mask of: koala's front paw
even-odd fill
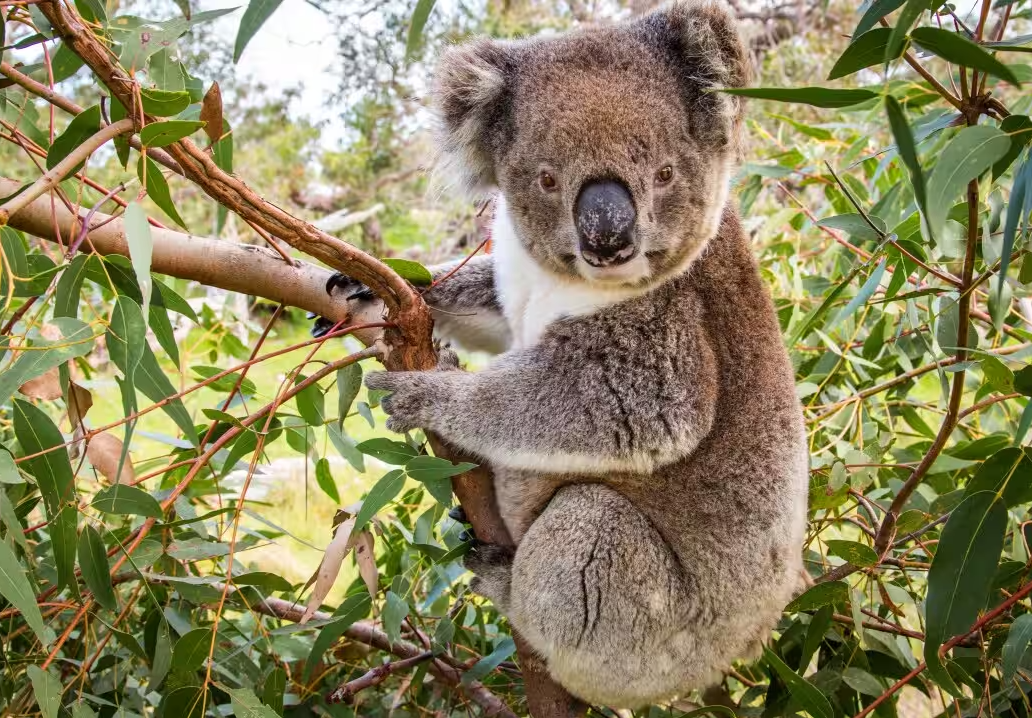
[[[332,297],[336,289],[347,291],[346,298],[349,301],[369,302],[377,299],[371,290],[365,285],[339,272],[334,272],[326,282],[326,292]],[[333,329],[338,323],[334,321],[309,312],[308,318],[314,320],[311,330],[311,335],[316,338],[322,337]]]
[[[432,421],[441,398],[432,379],[433,372],[374,372],[367,375],[365,382],[367,388],[387,391],[391,393],[381,400],[381,407],[388,416],[387,429],[401,434],[417,428],[431,428]]]

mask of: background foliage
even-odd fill
[[[133,260],[60,247],[2,226],[0,398],[0,647],[0,703],[4,716],[457,716],[487,714],[502,705],[525,715],[523,689],[508,626],[490,604],[469,595],[448,477],[463,469],[428,455],[421,436],[388,436],[374,397],[359,387],[366,356],[352,338],[310,341],[302,313],[150,272],[149,233],[164,224],[247,244],[271,241],[155,161],[155,149],[188,135],[209,139],[213,160],[298,216],[326,221],[371,209],[340,236],[374,254],[428,262],[473,251],[484,237],[476,206],[427,194],[420,163],[430,154],[422,98],[431,60],[443,43],[479,31],[501,36],[549,32],[647,9],[649,3],[459,2],[313,2],[339,32],[339,87],[329,101],[343,130],[340,147],[326,147],[325,127],[292,111],[294,96],[273,96],[233,70],[251,38],[275,21],[278,3],[256,0],[233,14],[177,3],[76,0],[74,8],[138,82],[144,110],[161,119],[139,133],[146,157],[119,135],[60,183],[61,198],[75,208],[123,215]],[[856,8],[848,2],[736,5],[758,61],[760,89],[750,90],[746,161],[736,181],[737,197],[793,357],[811,445],[811,530],[803,550],[815,585],[791,604],[761,661],[731,671],[711,712],[756,716],[1029,715],[1032,684],[1029,539],[1032,459],[1026,447],[1032,418],[1032,261],[1027,248],[1032,185],[1030,98],[1029,5],[1023,0],[954,5],[918,0],[874,0]],[[1,0],[0,175],[26,186],[126,112],[60,39],[34,0]],[[645,708],[639,716],[678,716],[690,705]],[[59,91],[56,110],[25,77]]]

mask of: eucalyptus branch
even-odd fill
[[[0,226],[6,225],[11,215],[30,204],[48,191],[53,189],[81,163],[100,147],[114,138],[133,130],[133,121],[127,118],[103,128],[78,146],[56,165],[42,176],[35,183],[0,206]]]
[[[45,85],[22,73],[8,63],[0,61],[0,73],[30,93],[44,100],[70,114],[77,115],[83,112],[84,108]],[[147,155],[151,159],[182,176],[183,171],[177,162],[163,150],[156,148],[148,148]],[[143,146],[138,137],[134,136],[129,139],[129,144],[137,150],[141,150]]]

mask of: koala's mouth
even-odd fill
[[[572,259],[572,269],[582,278],[593,283],[616,285],[639,285],[647,282],[652,273],[651,268],[651,262],[647,259],[646,254],[641,252],[635,247],[630,257],[618,263],[614,263],[601,266],[582,255],[570,255]]]

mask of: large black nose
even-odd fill
[[[623,184],[611,180],[597,181],[586,182],[581,189],[574,208],[575,222],[578,231],[581,255],[590,264],[597,267],[617,265],[628,261],[634,257],[637,249],[633,238],[636,221],[636,212],[631,194]]]

